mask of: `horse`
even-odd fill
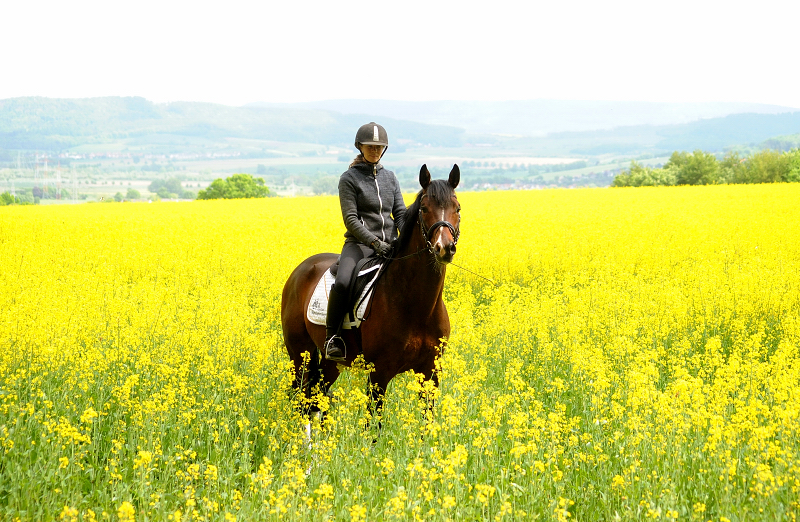
[[[327,360],[321,355],[326,333],[324,326],[311,323],[306,314],[315,286],[321,277],[337,260],[338,255],[330,253],[316,254],[301,262],[288,277],[282,292],[281,315],[284,343],[294,366],[293,388],[298,393],[302,393],[307,406],[306,413],[314,414],[320,412],[312,397],[315,389],[326,395],[340,373],[340,364],[350,366],[359,354],[363,354],[364,363],[375,365],[370,375],[371,414],[381,415],[387,384],[397,375],[410,370],[439,386],[435,362],[450,335],[450,321],[443,299],[443,291],[447,265],[453,260],[460,231],[460,205],[455,193],[460,177],[459,165],[454,165],[447,180],[432,180],[427,165],[420,168],[419,181],[422,188],[406,212],[398,240],[383,273],[375,283],[368,316],[357,329],[342,330],[342,336],[347,346],[346,360],[342,364]],[[305,427],[310,437],[309,424]]]

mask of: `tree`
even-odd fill
[[[644,166],[633,160],[629,171],[623,171],[615,177],[612,183],[612,187],[629,187],[652,186],[668,186],[675,185],[676,181],[674,168],[653,168]]]
[[[237,173],[225,179],[217,178],[205,189],[198,192],[197,199],[228,199],[251,198],[260,198],[269,196],[269,191],[264,182],[263,178],[254,178],[251,174]]]
[[[122,202],[124,198],[121,192],[117,192],[114,196],[114,200],[118,202]]]
[[[788,181],[790,170],[791,172],[791,157],[787,154],[783,154],[779,152],[770,150],[765,150],[753,155],[746,163],[746,183],[770,183]]]
[[[720,181],[723,183],[744,183],[746,171],[745,160],[737,152],[733,151],[726,154],[724,158],[720,162]]]
[[[800,182],[800,149],[794,149],[787,153],[789,166],[789,170],[786,181],[789,182]]]
[[[329,194],[333,195],[338,194],[338,182],[339,178],[336,176],[324,176],[315,180],[312,184],[312,189],[313,193],[318,195]]]
[[[165,180],[156,180],[150,183],[148,189],[151,193],[155,193],[161,198],[174,199],[178,198],[187,199],[191,199],[195,196],[191,191],[187,191],[183,189],[180,178],[176,177],[172,177]]]
[[[0,196],[0,206],[12,205],[19,202],[18,199],[13,196],[8,192],[3,192]]]
[[[644,167],[633,161],[629,171],[623,171],[615,177],[612,183],[612,187],[635,187],[647,185],[695,185],[719,183],[755,183],[800,182],[800,148],[783,153],[771,150],[765,150],[743,158],[736,152],[729,152],[720,162],[712,154],[697,150],[693,153],[675,152],[661,170]]]
[[[702,150],[695,150],[694,153],[686,155],[681,160],[685,159],[685,163],[679,166],[676,178],[676,184],[681,185],[701,185],[717,183],[719,180],[719,166],[715,156],[712,154],[703,152]],[[668,164],[672,162],[676,154],[674,153]]]
[[[126,195],[126,199],[131,200],[136,199],[140,199],[141,197],[141,193],[137,190],[132,188],[128,188]]]

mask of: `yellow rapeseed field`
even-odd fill
[[[336,197],[0,208],[0,520],[130,521],[375,520],[795,520],[800,508],[800,185],[780,185],[462,193],[462,231],[455,262],[493,280],[494,284],[456,267],[448,268],[445,295],[453,326],[431,417],[427,419],[417,393],[430,385],[405,373],[389,386],[382,432],[366,426],[366,369],[348,371],[336,384],[326,424],[316,428],[310,449],[290,386],[291,373],[280,330],[280,293],[287,275],[306,255],[341,249],[343,228]]]

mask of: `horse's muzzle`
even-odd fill
[[[438,262],[445,264],[452,262],[454,256],[456,251],[456,244],[451,241],[444,245],[438,241],[434,246],[434,253],[436,258]]]

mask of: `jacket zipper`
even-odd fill
[[[382,235],[382,241],[386,241],[385,234],[385,220],[383,216],[382,207],[382,199],[381,199],[379,186],[377,180],[377,165],[373,165],[373,177],[375,182],[377,193],[379,201],[379,212],[381,219],[382,223],[382,227],[381,231]]]

